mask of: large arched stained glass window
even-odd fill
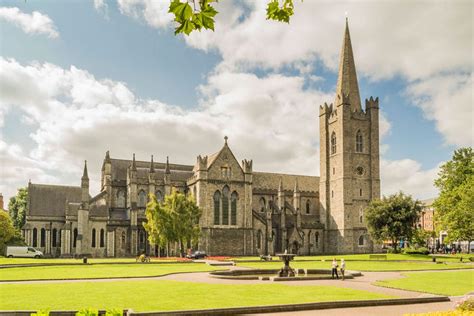
[[[220,201],[221,195],[219,191],[216,191],[214,194],[213,198],[214,208],[214,225],[219,225],[220,223]]]
[[[226,186],[223,188],[222,201],[222,225],[229,225],[229,188],[230,187]]]
[[[237,192],[234,191],[231,196],[231,225],[237,225],[237,206],[238,196]]]

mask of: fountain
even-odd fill
[[[286,250],[285,253],[281,254],[275,254],[284,262],[284,266],[279,270],[278,275],[280,277],[294,277],[297,273],[294,269],[290,267],[289,262],[293,260],[296,255],[294,254],[288,254]]]

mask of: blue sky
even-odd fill
[[[382,192],[387,194],[401,189],[423,199],[437,194],[432,184],[439,165],[450,158],[454,149],[472,144],[472,13],[472,3],[460,1],[450,5],[434,4],[427,10],[422,2],[400,5],[389,1],[384,4],[341,2],[334,4],[316,1],[299,4],[290,25],[265,21],[263,4],[247,1],[225,1],[219,5],[216,32],[204,32],[187,37],[173,35],[173,24],[165,9],[167,1],[67,1],[29,0],[25,1],[0,1],[0,50],[2,61],[0,108],[0,153],[4,183],[0,184],[0,189],[7,198],[28,181],[78,184],[82,160],[89,159],[97,191],[102,156],[108,148],[116,158],[129,158],[134,151],[144,161],[153,153],[161,159],[168,155],[177,162],[192,164],[197,154],[209,154],[219,149],[224,133],[229,134],[231,147],[239,159],[253,158],[257,170],[319,175],[319,147],[317,117],[319,104],[333,101],[337,74],[337,64],[344,26],[344,13],[348,13],[362,99],[378,95],[383,116],[381,147]],[[35,11],[49,19],[34,23],[33,15]],[[459,110],[457,114],[447,117],[446,107]],[[367,14],[380,19],[366,19]]]

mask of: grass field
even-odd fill
[[[474,271],[451,271],[440,273],[433,272],[403,273],[407,278],[392,280],[378,281],[374,284],[382,286],[431,293],[452,296],[464,295],[470,292],[474,292]]]
[[[471,263],[459,263],[439,264],[428,262],[407,262],[385,261],[348,261],[346,264],[346,270],[369,271],[395,271],[399,270],[401,271],[432,270],[455,269],[459,268],[468,269],[473,269],[474,265]],[[331,260],[325,261],[295,261],[291,263],[292,268],[325,269],[331,269]],[[273,261],[271,262],[242,262],[237,264],[238,266],[261,269],[276,269],[281,268],[282,263],[278,261]]]
[[[0,269],[0,280],[19,280],[42,279],[58,279],[81,278],[102,278],[127,276],[128,277],[153,276],[182,272],[188,272],[211,271],[216,270],[216,268],[202,263],[171,263],[169,264],[126,264],[114,265],[110,264],[92,265],[49,266],[8,268]]]
[[[0,257],[0,265],[28,264],[49,264],[53,263],[58,264],[67,264],[76,263],[74,264],[82,263],[82,259],[64,258],[43,258],[39,259],[29,258],[10,258]],[[88,261],[90,263],[132,263],[136,262],[136,258],[89,258]],[[171,258],[167,259],[163,258],[151,258],[151,262],[178,262],[178,258]]]
[[[350,289],[326,286],[300,286],[276,284],[263,284],[231,285],[198,283],[171,281],[153,281],[127,281],[94,283],[90,282],[46,284],[0,284],[0,310],[34,309],[69,310],[90,307],[102,309],[109,308],[132,308],[136,311],[196,309],[283,304],[346,300],[375,299],[390,298],[387,296],[369,292]]]
[[[294,261],[310,261],[331,260],[335,257],[339,259],[343,258],[347,261],[365,261],[369,260],[374,261],[373,259],[370,259],[370,254],[355,254],[353,255],[333,255],[311,256],[296,256]],[[414,254],[386,254],[388,261],[394,260],[405,261],[432,261],[432,256],[428,255]],[[462,256],[464,261],[468,261],[468,257],[474,257],[474,254],[458,254],[456,255],[437,255],[437,261],[459,262]],[[237,257],[229,259],[239,262],[240,261],[260,261],[260,257],[253,256],[251,257]],[[280,259],[276,256],[273,256],[273,261],[277,261]],[[379,261],[387,261],[385,260],[376,260]]]

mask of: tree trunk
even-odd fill
[[[468,241],[468,246],[467,253],[470,254],[470,248],[471,240]]]
[[[393,250],[394,253],[397,253],[397,244],[396,240],[392,238],[392,242]]]

